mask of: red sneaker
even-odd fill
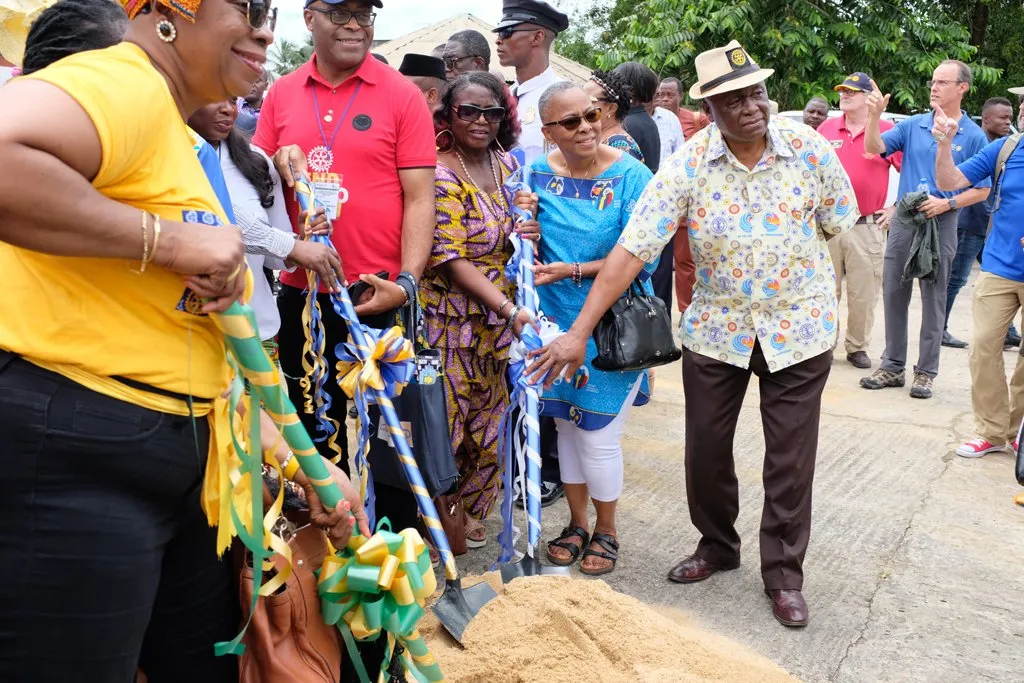
[[[959,446],[956,450],[956,455],[966,458],[980,458],[990,453],[1002,451],[1006,449],[1006,445],[995,445],[987,440],[978,438],[967,442]],[[1014,444],[1014,452],[1017,448]]]

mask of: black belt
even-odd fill
[[[195,406],[210,406],[213,400],[194,397],[156,387],[120,376],[111,376],[112,379],[128,387],[148,393],[174,399]],[[17,360],[35,369],[45,372],[51,372],[22,359],[19,355],[7,350],[0,349],[0,371]]]

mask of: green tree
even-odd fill
[[[305,43],[301,44],[285,39],[276,40],[269,56],[271,69],[278,77],[292,72],[311,58],[313,51],[312,36],[310,35]]]
[[[686,84],[696,80],[693,64],[697,54],[737,38],[758,62],[777,71],[769,83],[769,94],[783,109],[800,108],[814,95],[824,95],[834,103],[837,99],[832,88],[853,70],[872,73],[882,89],[893,94],[892,110],[915,111],[928,107],[928,90],[925,83],[940,60],[953,57],[971,63],[978,49],[970,44],[970,31],[929,0],[891,0],[883,3],[857,0],[641,0],[632,3],[629,15],[613,21],[597,60],[605,69],[631,59],[646,63],[663,76],[676,75]],[[985,87],[997,82],[999,69],[976,62],[976,80]]]
[[[968,110],[977,114],[986,98],[997,96],[1008,97],[1007,87],[1024,86],[1024,59],[1021,55],[1021,46],[1024,42],[1024,0],[941,0],[940,4],[954,20],[964,25],[969,31],[971,44],[977,47],[976,62],[1002,70],[1002,77],[995,83],[977,83],[969,97]]]

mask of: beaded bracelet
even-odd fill
[[[582,280],[582,268],[580,263],[577,262],[572,264],[573,271],[572,276],[572,280],[577,286],[581,286]]]

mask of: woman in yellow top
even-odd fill
[[[208,448],[227,414],[222,396],[230,378],[222,339],[206,313],[225,310],[245,289],[244,253],[239,231],[229,226],[194,153],[185,119],[204,104],[245,94],[261,72],[272,33],[274,12],[259,0],[167,0],[168,6],[127,4],[132,21],[124,43],[108,49],[75,55],[0,88],[0,165],[0,266],[8,288],[0,307],[0,553],[0,681],[131,681],[139,665],[152,681],[236,682],[238,669],[232,657],[214,658],[213,643],[230,639],[237,629],[237,598],[231,589],[228,564],[217,560],[216,531],[210,528],[200,505]],[[329,528],[335,541],[349,534],[348,503],[329,515],[317,504],[314,522]],[[350,492],[343,473],[334,476]]]

